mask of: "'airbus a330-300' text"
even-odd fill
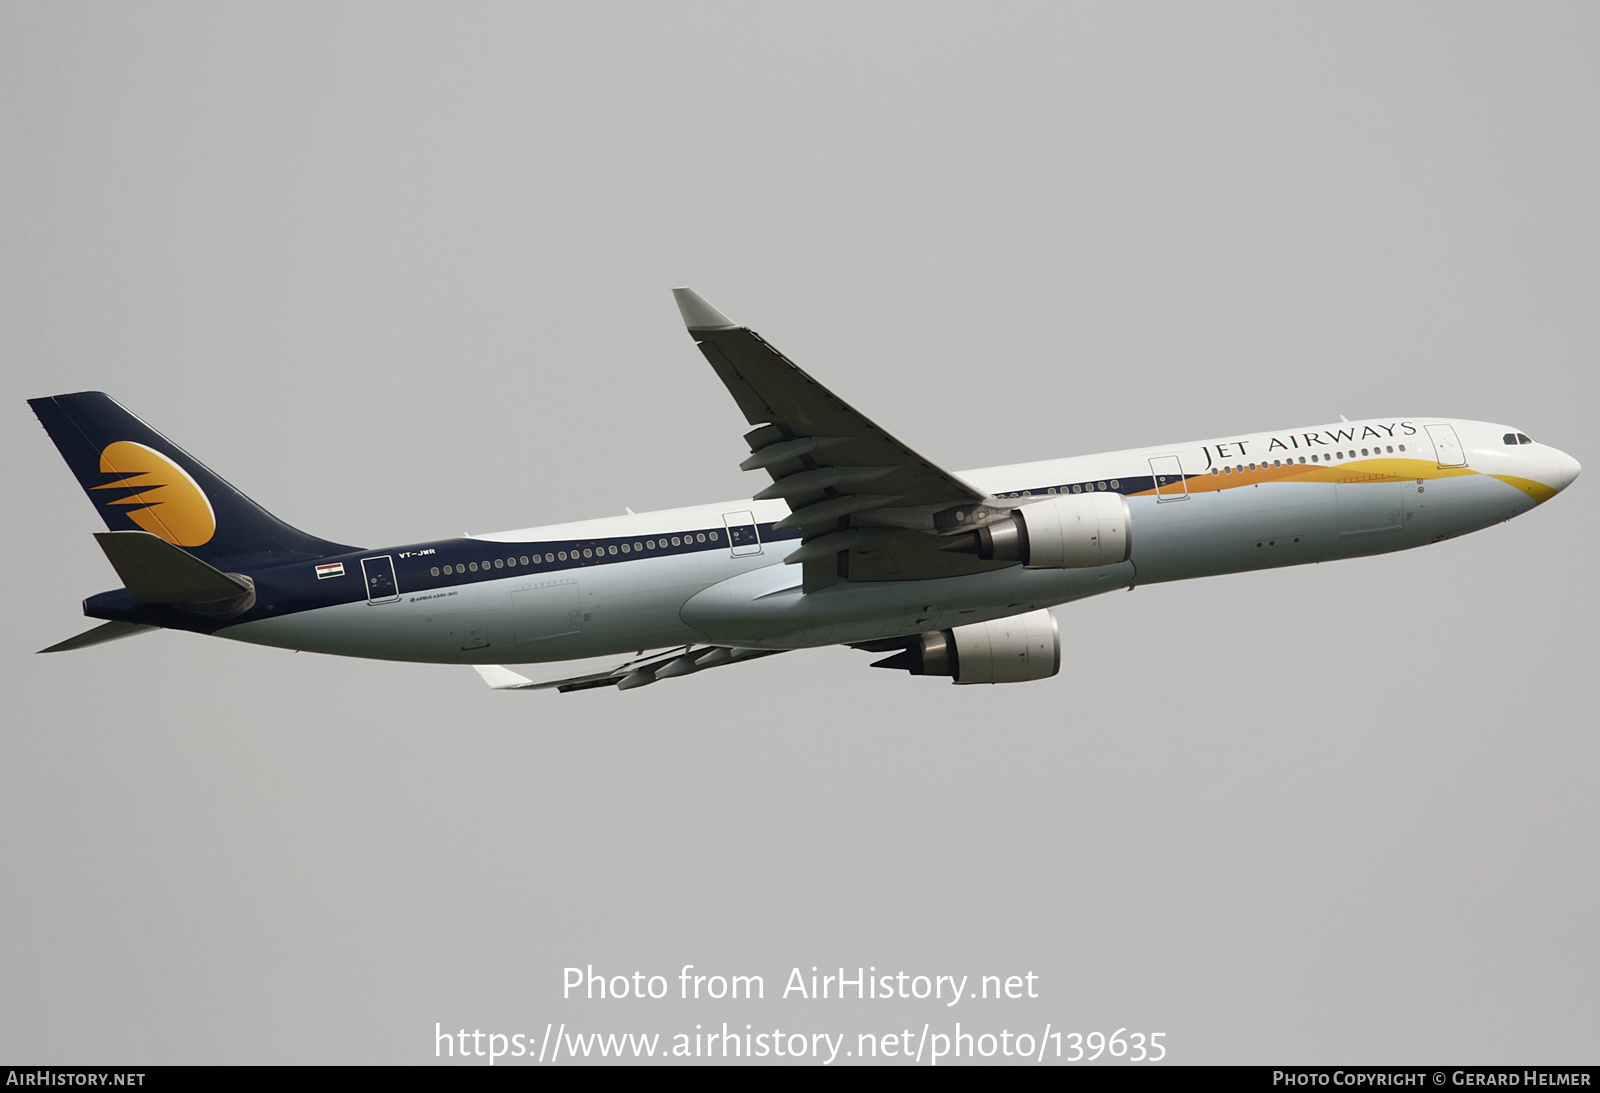
[[[405,661],[471,664],[496,689],[630,687],[789,650],[841,643],[888,655],[875,665],[976,684],[1046,679],[1060,670],[1060,636],[1050,608],[1116,588],[1397,551],[1472,532],[1530,510],[1570,485],[1581,469],[1573,458],[1507,425],[1433,417],[1388,417],[951,473],[894,439],[748,329],[738,326],[687,288],[675,297],[689,332],[751,426],[743,468],[771,478],[751,499],[366,550],[326,541],[287,526],[101,392],[58,395],[29,402],[110,530],[95,535],[125,587],[88,598],[83,610],[103,624],[43,651],[71,650],[163,627],[297,650]],[[503,666],[613,657],[590,673],[536,682]]]

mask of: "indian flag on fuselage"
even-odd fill
[[[318,579],[341,577],[344,575],[344,568],[343,563],[335,562],[337,563],[319,564],[315,567],[316,573]]]

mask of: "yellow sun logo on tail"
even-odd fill
[[[140,506],[126,514],[141,528],[176,546],[191,547],[203,545],[211,539],[216,529],[215,514],[204,492],[186,472],[166,457],[146,446],[130,441],[116,441],[101,451],[100,471],[120,475],[119,480],[93,487],[99,490],[123,488],[137,490],[134,494],[109,501],[112,506]]]

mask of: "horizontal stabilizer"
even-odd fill
[[[159,629],[159,627],[120,621],[110,621],[102,624],[37,652],[50,653],[80,649]]]
[[[144,531],[112,531],[95,533],[95,537],[133,599],[141,603],[215,606],[216,610],[228,615],[241,613],[254,602],[254,586],[246,577],[223,572],[155,535]]]

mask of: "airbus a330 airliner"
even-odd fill
[[[42,652],[76,649],[163,627],[303,651],[404,661],[472,664],[493,688],[627,689],[783,651],[841,643],[889,655],[873,665],[970,683],[1022,682],[1058,673],[1061,638],[1050,608],[1117,588],[1404,550],[1471,532],[1531,510],[1568,486],[1581,470],[1576,460],[1510,426],[1434,417],[1382,417],[950,474],[890,436],[748,329],[735,324],[688,288],[674,291],[689,332],[751,426],[744,468],[772,479],[747,500],[365,550],[321,540],[281,522],[99,391],[32,399],[30,404],[110,530],[95,535],[125,587],[88,598],[83,613],[106,622]],[[625,658],[591,673],[538,682],[503,667],[598,657]]]

